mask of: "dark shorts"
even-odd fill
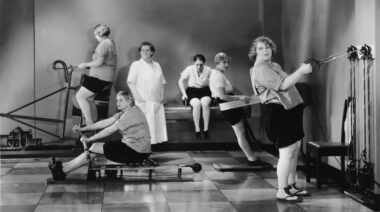
[[[203,97],[207,97],[207,96],[211,98],[211,92],[209,88],[210,87],[197,88],[191,87],[189,87],[186,89],[186,93],[188,97],[189,103],[192,98],[196,98],[201,99]]]
[[[131,162],[136,163],[141,162],[147,158],[149,157],[150,153],[141,153],[137,152],[124,143],[120,141],[113,141],[109,142],[106,142],[103,146],[104,154],[106,158],[112,161],[120,163],[127,163]]]
[[[105,89],[112,84],[112,82],[101,80],[97,78],[86,75],[83,75],[82,79],[81,80],[81,86],[85,87],[87,89],[96,94],[101,92]]]
[[[245,118],[245,113],[243,108],[241,107],[232,109],[229,110],[221,111],[222,116],[229,122],[232,126],[238,123]],[[228,102],[223,100],[217,99],[216,101],[218,104],[221,103]]]
[[[268,139],[275,144],[277,148],[280,148],[288,146],[298,141],[304,137],[303,124],[303,112],[304,106],[301,104],[289,110],[285,110],[282,105],[272,103],[263,105],[263,113],[264,125]]]

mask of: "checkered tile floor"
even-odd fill
[[[155,153],[151,156],[162,163],[177,164],[188,162],[197,162],[202,164],[203,170],[196,175],[190,170],[183,172],[184,181],[180,182],[176,180],[176,173],[169,170],[164,173],[155,173],[153,182],[146,182],[146,173],[131,173],[121,181],[102,181],[86,182],[87,167],[82,168],[69,175],[65,183],[53,184],[46,183],[46,179],[51,177],[47,164],[48,159],[0,159],[1,165],[1,191],[0,202],[1,206],[0,211],[9,212],[15,211],[19,212],[26,211],[62,211],[66,212],[77,211],[83,212],[88,211],[94,212],[101,211],[130,211],[137,212],[141,211],[170,212],[184,211],[207,212],[253,211],[268,212],[328,211],[335,212],[343,211],[348,212],[372,211],[340,193],[338,187],[329,187],[325,186],[320,190],[316,190],[315,183],[307,184],[303,174],[299,172],[297,185],[303,187],[312,192],[312,196],[305,198],[302,203],[283,203],[276,201],[275,196],[277,183],[275,170],[271,170],[251,172],[217,172],[211,164],[218,163],[238,164],[246,161],[241,151],[195,151],[191,152],[163,152]],[[262,160],[276,164],[278,159],[264,152],[260,154]],[[71,158],[64,158],[65,162]]]

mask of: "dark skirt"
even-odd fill
[[[137,163],[141,162],[147,158],[149,157],[150,153],[140,153],[131,148],[127,145],[119,140],[120,141],[116,141],[106,142],[103,146],[104,156],[108,159],[115,162],[120,163],[128,163],[132,162],[133,163]]]
[[[86,75],[83,75],[82,82],[81,80],[81,85],[89,90],[94,93],[97,94],[101,92],[107,87],[112,84],[112,82],[101,80],[97,78]]]
[[[210,87],[197,88],[193,87],[189,87],[186,89],[186,93],[188,97],[188,99],[189,103],[192,98],[196,98],[201,99],[203,97],[207,97],[207,96],[211,98],[211,92],[209,88]]]
[[[245,118],[245,113],[243,108],[241,107],[237,108],[236,108],[228,110],[221,111],[222,116],[229,122],[232,126],[238,123]],[[221,103],[228,102],[223,100],[222,100],[218,98],[217,97],[216,101],[218,104]]]
[[[304,137],[303,124],[303,112],[304,106],[301,104],[289,110],[285,110],[283,106],[279,104],[274,104],[272,103],[263,105],[263,113],[264,125],[266,132],[268,138],[274,143],[277,148],[282,148],[290,145],[297,142]]]

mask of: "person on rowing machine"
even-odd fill
[[[210,88],[213,98],[215,98],[218,104],[220,103],[237,100],[244,100],[243,97],[233,95],[233,88],[231,84],[224,74],[224,72],[228,69],[231,58],[226,54],[221,52],[215,55],[214,62],[216,66],[212,71],[210,76],[209,83]],[[273,167],[272,165],[266,162],[260,160],[257,156],[257,152],[251,148],[246,135],[246,130],[244,124],[245,115],[244,111],[241,107],[223,111],[221,113],[228,122],[229,122],[233,129],[237,138],[238,143],[240,147],[246,156],[248,160],[248,165],[266,168]]]
[[[130,92],[125,91],[121,91],[116,94],[117,107],[120,112],[109,118],[84,127],[74,126],[73,131],[79,133],[85,131],[102,129],[101,131],[90,137],[82,136],[80,140],[83,144],[84,148],[84,152],[74,159],[66,163],[62,163],[61,161],[56,161],[54,156],[49,163],[48,166],[51,171],[54,180],[64,180],[67,174],[87,164],[98,155],[103,155],[108,159],[120,163],[127,163],[131,162],[135,163],[139,163],[148,158],[151,153],[151,147],[149,129],[147,121],[144,115],[139,107],[135,106],[133,97]],[[122,136],[122,140],[102,142],[99,140],[112,134],[118,130]]]
[[[96,114],[98,112],[90,110],[96,110],[96,107],[91,107],[91,99],[97,94],[101,92],[111,86],[114,78],[114,73],[116,69],[117,59],[116,49],[114,41],[109,38],[111,32],[109,27],[104,24],[98,24],[94,29],[94,34],[95,38],[99,43],[94,51],[91,62],[87,62],[81,63],[78,66],[79,69],[89,69],[89,75],[83,75],[81,86],[77,92],[75,96],[76,100],[85,120],[84,125],[90,125],[95,121],[92,114]]]
[[[255,95],[258,95],[263,105],[263,112],[264,126],[268,137],[275,145],[279,150],[279,159],[277,167],[278,189],[276,196],[279,201],[295,202],[299,202],[303,199],[297,196],[310,196],[309,192],[296,187],[296,172],[298,156],[300,149],[301,141],[304,136],[303,127],[303,100],[296,88],[295,85],[303,76],[312,72],[312,68],[310,64],[303,63],[296,71],[289,75],[284,72],[278,63],[272,62],[272,55],[276,50],[276,46],[270,38],[262,36],[255,39],[250,47],[249,58],[254,62],[254,66],[250,70],[251,82]]]

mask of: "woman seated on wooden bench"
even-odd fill
[[[211,69],[204,65],[206,61],[205,56],[198,54],[193,57],[194,64],[186,68],[181,74],[178,84],[182,94],[182,100],[188,101],[191,106],[193,115],[193,119],[195,128],[195,136],[197,140],[201,139],[200,127],[199,125],[201,113],[202,108],[203,126],[204,129],[203,134],[205,139],[209,139],[209,135],[208,130],[210,114],[211,92],[209,86],[209,78],[211,73]],[[188,82],[188,86],[185,90],[185,83],[186,79]]]
[[[121,91],[116,95],[117,103],[117,108],[121,111],[109,118],[84,127],[74,126],[73,131],[80,133],[86,131],[102,130],[90,137],[82,136],[80,140],[83,144],[85,151],[80,155],[67,163],[63,163],[55,160],[55,157],[48,163],[54,180],[64,180],[67,174],[87,164],[98,155],[103,155],[108,159],[120,163],[124,163],[133,162],[138,163],[148,158],[151,153],[151,149],[149,129],[145,116],[140,109],[136,106],[134,104],[133,96],[128,91]],[[123,138],[117,141],[101,142],[95,142],[98,140],[108,136],[117,131],[118,129]],[[86,147],[90,144],[92,144],[89,149]]]

